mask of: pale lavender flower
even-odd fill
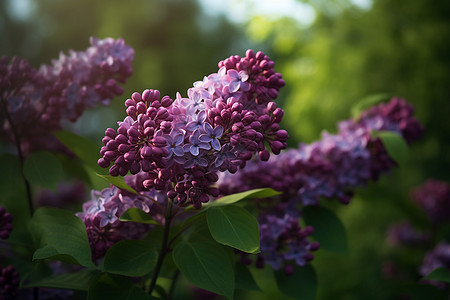
[[[211,149],[211,147],[208,143],[204,142],[203,142],[199,139],[200,135],[200,130],[196,129],[193,133],[190,138],[190,144],[186,144],[184,147],[184,151],[186,152],[190,152],[193,156],[198,156],[200,152],[200,149],[204,149],[207,150]]]
[[[169,154],[166,158],[170,158],[173,154],[177,156],[183,156],[184,154],[183,146],[184,140],[184,134],[172,129],[172,130],[169,135],[164,136],[167,142],[167,143]]]
[[[239,71],[239,72],[233,69],[227,70],[227,74],[230,79],[229,86],[228,85],[229,91],[233,93],[238,91],[240,89],[243,91],[248,91],[250,87],[247,81],[249,77],[247,73],[244,71]]]
[[[186,124],[186,129],[193,132],[194,131],[199,128],[203,127],[206,117],[206,111],[202,110],[204,111],[200,111],[195,117],[196,118]]]
[[[203,128],[205,132],[205,134],[200,135],[200,141],[203,142],[207,142],[207,143],[211,142],[212,148],[218,151],[220,151],[221,147],[221,145],[218,139],[222,136],[223,132],[223,127],[219,125],[217,126],[213,129],[210,123],[205,122]]]

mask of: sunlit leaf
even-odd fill
[[[135,207],[132,207],[125,211],[119,219],[121,220],[119,221],[132,222],[148,224],[160,224],[154,220],[153,219],[151,215],[142,210]]]
[[[228,259],[228,255],[223,247],[217,244],[204,242],[180,242],[175,246],[173,254],[173,260],[187,280],[193,284],[203,289],[228,297],[229,299],[233,298],[235,278],[232,266],[232,261]]]
[[[380,138],[390,157],[396,161],[400,165],[404,165],[407,160],[408,156],[408,146],[406,142],[403,137],[399,134],[395,132],[389,131],[376,131],[371,134],[375,137]]]
[[[259,189],[255,189],[239,193],[228,195],[220,198],[214,201],[209,203],[206,205],[207,207],[220,206],[232,204],[245,199],[266,198],[281,194],[281,193],[274,190],[270,188],[261,188]]]
[[[222,244],[227,245],[245,252],[254,253],[258,251],[260,244],[259,228],[256,218],[244,209],[234,205],[229,205],[227,206],[222,206],[210,207],[207,211],[207,221],[212,237],[218,242]]]
[[[123,178],[124,177],[117,176],[117,177],[109,175],[106,175],[98,174],[96,175],[106,180],[117,187],[121,189],[126,190],[135,194],[137,194],[137,192],[127,184],[125,182]]]
[[[82,265],[88,267],[94,267],[91,258],[91,252],[85,226],[82,220],[69,211],[48,207],[44,207],[37,209],[29,223],[30,231],[38,247],[33,256],[33,260],[38,259],[53,259],[65,261],[69,263]]]

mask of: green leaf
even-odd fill
[[[39,186],[52,189],[56,189],[59,181],[61,179],[63,171],[62,166],[59,160],[52,153],[44,151],[39,151],[32,154],[25,159],[23,169],[25,178],[31,183]]]
[[[241,263],[236,263],[235,268],[235,274],[236,278],[235,281],[235,285],[236,289],[255,291],[261,291],[260,287],[258,286],[253,277],[253,276],[246,266]]]
[[[153,219],[151,215],[142,210],[135,207],[132,207],[122,214],[120,218],[119,219],[120,221],[129,222],[141,223],[148,224],[160,224],[154,220]]]
[[[274,272],[277,284],[281,292],[288,296],[292,297],[296,299],[308,299],[314,300],[316,295],[317,285],[317,279],[315,271],[311,265],[307,265],[303,267],[294,266],[294,273],[289,276],[285,274],[284,270],[279,270]]]
[[[450,283],[450,270],[445,268],[438,268],[434,270],[431,273],[424,277],[424,279],[441,281],[444,282]]]
[[[5,199],[11,194],[17,193],[18,190],[24,189],[24,182],[20,170],[20,164],[19,159],[15,156],[11,154],[5,154],[0,156],[0,165],[2,169],[2,172],[0,172],[0,192],[2,196],[2,200]],[[5,205],[6,204],[2,201],[2,204]]]
[[[48,207],[38,208],[29,223],[29,228],[35,241],[39,248],[35,252],[33,256],[33,260],[38,259],[55,259],[65,261],[69,263],[82,265],[88,267],[94,267],[91,258],[91,252],[85,226],[82,220],[69,211]]]
[[[306,207],[304,210],[304,218],[307,225],[313,226],[314,230],[313,236],[320,244],[320,248],[323,249],[340,254],[348,254],[348,249],[346,231],[344,226],[340,219],[330,210],[320,206],[315,207]]]
[[[100,146],[91,140],[73,133],[65,131],[60,131],[53,134],[59,139],[60,143],[61,142],[69,149],[88,166],[93,169],[96,173],[101,174],[105,174],[107,173],[106,169],[100,167],[97,162],[100,157]]]
[[[86,269],[76,272],[63,274],[44,278],[34,281],[23,286],[24,288],[35,287],[42,287],[55,288],[77,290],[84,291],[88,291],[90,285],[94,278],[100,274],[99,270]]]
[[[108,251],[105,256],[103,270],[106,272],[133,277],[138,277],[143,276],[152,272],[157,261],[158,254],[155,248],[151,247],[145,242],[138,240],[123,240],[113,245]]]
[[[223,246],[211,243],[199,242],[180,242],[174,247],[173,258],[175,263],[187,280],[193,284],[201,288],[227,297],[232,300],[234,291],[235,279],[232,264]]]
[[[274,190],[270,188],[261,188],[259,189],[255,189],[239,193],[228,195],[220,198],[212,202],[208,203],[203,206],[208,207],[210,207],[227,205],[232,204],[245,199],[253,198],[266,198],[281,194],[281,193]]]
[[[405,164],[407,160],[408,156],[408,146],[406,142],[403,137],[399,134],[395,132],[389,131],[376,131],[372,133],[372,136],[380,138],[390,157],[394,160],[401,166]]]
[[[92,283],[89,289],[87,300],[102,300],[106,299],[111,300],[145,300],[152,299],[149,295],[145,293],[142,289],[132,284],[128,277],[121,276],[107,273],[103,273]]]
[[[373,94],[375,95],[370,95],[362,99],[356,103],[351,107],[351,113],[353,118],[357,118],[360,116],[361,112],[378,103],[389,100],[390,96],[387,94]]]
[[[96,175],[106,180],[117,187],[121,189],[126,190],[135,194],[138,194],[135,190],[125,183],[123,177],[117,176],[117,177],[109,175],[106,175],[98,174]]]
[[[256,218],[243,208],[233,205],[221,206],[211,207],[206,211],[208,225],[211,235],[217,242],[240,250],[249,253],[254,253],[258,251],[260,244],[259,228]]]

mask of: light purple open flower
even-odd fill
[[[196,117],[191,121],[186,124],[186,129],[190,131],[194,131],[198,128],[202,128],[206,118],[206,111],[200,111]]]
[[[167,157],[168,158],[170,158],[173,154],[177,156],[183,156],[184,154],[183,146],[184,138],[184,134],[179,132],[175,130],[171,130],[170,134],[164,136],[166,140],[168,148],[169,153]]]
[[[241,71],[237,72],[237,71],[233,69],[229,69],[231,70],[228,70],[227,74],[230,79],[229,85],[228,87],[231,93],[232,92],[236,92],[240,89],[243,91],[248,91],[250,87],[249,83],[247,81],[249,77],[247,73],[245,71]]]
[[[220,143],[218,139],[222,136],[223,132],[223,127],[219,125],[220,126],[216,126],[213,130],[212,126],[209,123],[205,122],[203,127],[205,132],[204,134],[200,135],[199,139],[200,139],[201,142],[207,142],[207,143],[211,142],[212,148],[218,151],[220,151],[221,147]]]
[[[199,136],[200,138],[200,132],[197,128],[194,132],[190,138],[190,143],[185,145],[184,147],[184,151],[186,152],[190,152],[193,156],[198,156],[200,152],[200,149],[203,149],[207,150],[211,149],[211,147],[208,143],[200,141]]]

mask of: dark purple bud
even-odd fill
[[[142,99],[141,95],[137,92],[134,92],[132,95],[132,99],[136,102],[140,102]]]
[[[287,140],[289,136],[287,131],[285,130],[278,130],[276,133],[276,137],[281,141],[285,141]]]
[[[117,150],[117,148],[119,144],[118,142],[114,140],[110,140],[107,144],[106,146],[108,150],[113,151],[113,150]]]
[[[173,102],[173,100],[168,96],[164,96],[161,100],[161,105],[164,107],[169,107]]]
[[[140,164],[138,161],[133,161],[130,167],[130,170],[131,174],[135,175],[135,174],[139,173],[141,169]]]
[[[131,99],[127,99],[125,102],[125,105],[127,108],[132,107],[136,105],[136,101],[135,101]]]
[[[114,166],[113,164],[109,170],[110,175],[113,176],[119,176],[119,168],[118,166],[114,164]]]
[[[265,150],[259,152],[259,156],[262,162],[263,161],[268,161],[270,157],[270,154],[268,150],[267,149],[263,149]]]
[[[105,136],[107,136],[113,139],[117,136],[117,135],[116,131],[112,128],[107,128],[105,131]]]
[[[98,165],[102,168],[106,168],[110,166],[108,165],[112,162],[109,160],[109,161],[105,159],[103,157],[101,158],[97,161]]]
[[[108,136],[106,136],[102,138],[102,142],[104,146],[105,145],[111,140],[112,140],[112,138]]]

